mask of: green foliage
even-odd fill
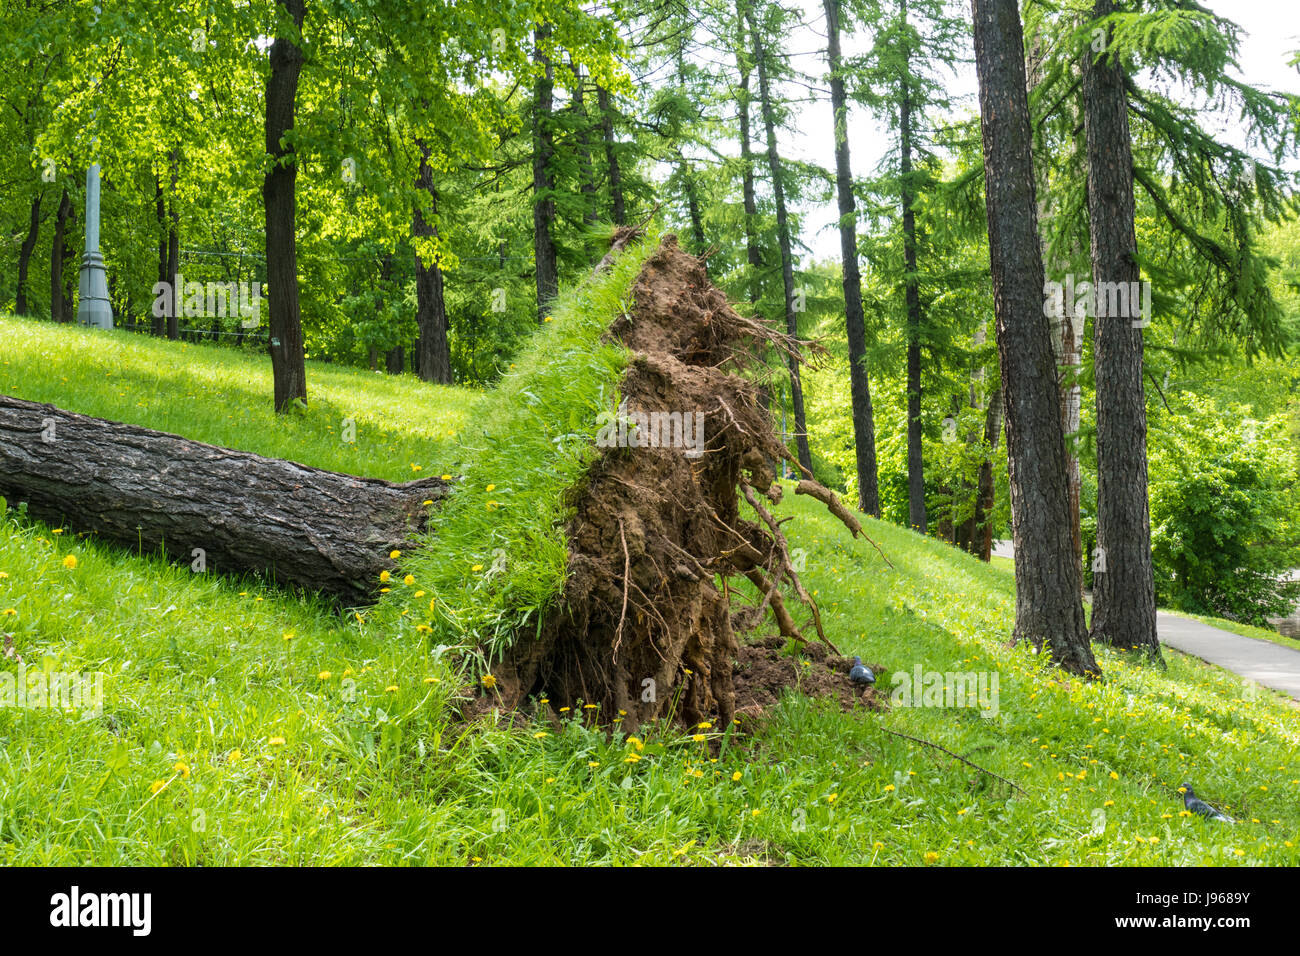
[[[1151,443],[1150,484],[1153,550],[1158,600],[1194,613],[1210,614],[1261,626],[1267,617],[1288,614],[1300,593],[1300,583],[1284,583],[1285,573],[1300,565],[1300,488],[1281,419],[1253,420],[1246,407],[1220,407],[1210,400],[1189,397],[1186,410],[1165,420]]]

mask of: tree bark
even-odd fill
[[[57,322],[67,322],[67,310],[64,300],[64,262],[67,250],[67,229],[73,217],[73,208],[71,198],[65,186],[56,213],[51,250],[51,320]]]
[[[626,209],[623,191],[621,170],[617,152],[612,110],[608,91],[603,86],[596,85],[598,105],[601,118],[602,131],[609,183],[612,219],[616,226],[626,225]]]
[[[553,94],[553,65],[542,49],[543,42],[549,37],[550,27],[539,27],[536,32],[535,60],[544,67],[542,75],[536,81],[534,94],[533,205],[537,311],[537,322],[542,323],[551,304],[558,293],[558,263],[553,234],[556,212],[552,195],[554,184],[550,168],[554,152],[554,136],[552,128]]]
[[[921,311],[917,273],[917,247],[912,177],[913,157],[911,96],[906,77],[911,67],[905,53],[899,117],[900,127],[900,192],[905,274],[904,282],[907,338],[907,381],[908,415],[907,444],[909,507],[909,525],[924,535],[928,529],[925,501],[922,422],[922,398],[920,337]],[[905,0],[900,5],[904,25],[907,17],[907,5]]]
[[[782,270],[786,332],[796,340],[798,336],[798,324],[795,309],[795,297],[792,246],[783,186],[780,174],[780,159],[777,143],[774,112],[765,55],[765,44],[758,30],[752,6],[746,5],[746,15],[750,30],[760,89],[760,106],[766,134],[769,171],[772,178]],[[798,356],[790,353],[787,357],[791,388],[791,401],[794,413],[798,461],[808,474],[813,474]]]
[[[195,442],[169,434],[67,412],[52,406],[0,396],[0,493],[12,502],[25,501],[33,517],[97,534],[106,539],[145,552],[161,551],[196,568],[200,555],[209,572],[263,572],[277,582],[317,589],[351,604],[369,603],[376,598],[379,573],[393,567],[389,552],[410,547],[410,537],[424,527],[428,509],[422,502],[442,499],[449,485],[437,477],[403,484],[344,475]]]
[[[1141,648],[1160,661],[1150,537],[1142,329],[1134,326],[1134,295],[1129,298],[1129,315],[1103,315],[1098,307],[1093,322],[1097,417],[1098,497],[1098,547],[1102,562],[1094,565],[1092,639],[1125,648]],[[1131,144],[1124,70],[1117,61],[1085,56],[1082,86],[1088,163],[1088,202],[1094,291],[1116,282],[1135,290],[1141,279],[1137,256]],[[1099,20],[1114,11],[1113,0],[1095,0],[1092,16]]]
[[[169,218],[170,222],[167,237],[167,281],[171,289],[172,300],[167,314],[166,327],[168,339],[174,341],[179,339],[179,324],[180,312],[179,305],[183,291],[179,287],[180,272],[179,255],[179,214],[176,204],[176,194],[179,176],[180,153],[178,148],[173,147],[169,154],[170,178],[171,194],[168,199]]]
[[[296,150],[285,138],[293,132],[298,82],[304,55],[293,38],[277,35],[270,49],[270,73],[266,84],[265,121],[266,150],[273,160],[263,183],[266,231],[267,278],[270,320],[270,341],[268,346],[273,366],[274,405],[277,412],[285,412],[296,400],[307,400],[305,364],[297,276],[295,223],[296,217]],[[296,37],[301,35],[306,0],[275,0],[292,19]]]
[[[417,355],[415,362],[418,375],[423,381],[444,384],[452,384],[451,362],[448,339],[448,321],[445,302],[443,278],[439,262],[435,255],[428,263],[416,252],[417,325],[419,332]],[[430,216],[437,216],[437,193],[433,183],[432,169],[428,162],[430,152],[426,143],[420,139],[417,143],[421,156],[417,185],[430,196]],[[416,205],[412,233],[419,238],[437,237],[437,227],[425,218],[423,211]]]
[[[18,274],[15,304],[15,314],[22,316],[28,315],[27,290],[27,282],[30,260],[38,238],[40,223],[40,207],[43,194],[37,194],[32,200],[30,213],[29,230],[20,247],[17,268]]]
[[[575,83],[571,105],[577,131],[576,135],[577,153],[580,176],[580,190],[584,203],[583,219],[589,226],[598,220],[597,191],[590,142],[590,132],[591,122],[585,106],[585,82],[579,65],[570,58],[569,68],[574,77]]]
[[[1046,647],[1055,663],[1074,675],[1101,676],[1088,641],[1068,525],[1064,435],[1060,417],[1055,363],[1048,320],[1043,308],[1044,272],[1039,244],[1022,28],[1016,0],[972,0],[976,62],[979,85],[992,279],[1006,421],[1016,563],[1017,613],[1013,640],[1030,642],[1037,650]]]
[[[756,307],[760,298],[760,272],[763,262],[756,232],[757,211],[754,164],[751,142],[750,112],[751,94],[751,71],[743,50],[745,25],[742,3],[738,6],[740,38],[736,54],[737,66],[740,76],[740,93],[738,105],[741,157],[742,161],[742,189],[747,262],[749,267],[748,294],[750,303]]]
[[[836,177],[842,264],[842,279],[850,368],[850,387],[860,510],[875,517],[880,517],[878,477],[874,430],[874,418],[866,360],[866,339],[856,232],[856,204],[853,192],[850,155],[847,133],[847,104],[844,80],[841,72],[840,23],[840,0],[824,0],[828,35],[828,61],[834,122]]]

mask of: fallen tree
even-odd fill
[[[402,484],[341,474],[192,441],[174,435],[73,413],[56,407],[0,396],[0,494],[13,503],[24,502],[32,516],[149,553],[161,550],[199,570],[225,572],[260,571],[276,582],[314,589],[354,605],[375,600],[379,573],[394,566],[390,552],[409,546],[411,537],[424,527],[430,505],[445,496],[449,485],[436,477]]]

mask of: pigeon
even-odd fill
[[[1184,793],[1184,803],[1187,810],[1212,820],[1229,823],[1235,823],[1235,820],[1199,798],[1194,792],[1190,784],[1185,782],[1179,789]]]
[[[859,686],[864,689],[868,686],[875,684],[875,677],[872,671],[862,663],[860,658],[855,656],[849,674],[849,678],[852,684]]]

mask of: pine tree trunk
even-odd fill
[[[554,137],[552,127],[554,69],[549,58],[543,53],[542,44],[550,35],[550,27],[539,27],[536,32],[535,60],[544,67],[536,82],[534,108],[533,193],[534,244],[536,279],[537,319],[540,324],[558,292],[558,260],[553,235],[555,219],[555,205],[552,197],[553,181],[550,168],[554,151]]]
[[[569,66],[575,80],[574,90],[572,96],[572,107],[577,131],[576,135],[577,153],[580,177],[580,190],[584,203],[583,219],[589,225],[598,221],[597,192],[590,143],[590,120],[585,107],[585,81],[577,63],[571,60]]]
[[[622,184],[621,168],[618,160],[612,110],[608,91],[598,84],[596,87],[608,175],[612,218],[616,226],[626,225],[626,210]]]
[[[760,298],[760,272],[762,268],[762,257],[755,228],[757,209],[753,154],[751,143],[750,110],[751,97],[750,86],[751,73],[743,52],[745,26],[742,6],[738,6],[741,49],[736,52],[737,67],[740,75],[740,93],[738,106],[741,156],[742,162],[742,189],[747,262],[749,267],[748,286],[749,303],[756,306]]]
[[[866,359],[866,339],[856,232],[856,206],[853,189],[847,130],[847,104],[844,81],[841,73],[840,24],[840,0],[824,0],[828,35],[828,59],[835,140],[836,179],[842,264],[842,279],[850,368],[850,387],[860,510],[875,517],[880,517],[878,478],[874,431],[874,418]]]
[[[180,153],[178,148],[173,148],[169,155],[171,194],[168,201],[170,224],[167,240],[167,281],[171,289],[172,301],[167,317],[167,338],[174,341],[179,339],[180,300],[183,292],[179,287],[180,272],[179,255],[179,215],[176,205],[176,194],[179,176]]]
[[[18,277],[15,304],[15,314],[25,317],[28,313],[27,290],[27,283],[30,260],[38,239],[40,223],[40,207],[43,195],[39,194],[33,198],[30,209],[29,229],[20,247],[17,268]]]
[[[155,213],[159,231],[158,252],[158,282],[170,284],[171,276],[168,267],[169,233],[164,187],[160,176],[155,178]],[[176,300],[170,290],[162,292],[166,298],[161,314],[153,314],[158,310],[151,310],[151,322],[150,331],[153,336],[161,337],[165,334],[167,317]]]
[[[65,186],[56,213],[51,249],[51,320],[57,322],[67,322],[64,300],[64,283],[63,274],[67,243],[67,231],[72,215],[72,200]]]
[[[798,335],[798,324],[795,309],[795,297],[792,246],[783,186],[780,173],[780,163],[775,126],[775,117],[764,52],[765,45],[757,29],[752,6],[746,12],[750,29],[760,88],[760,105],[766,134],[769,171],[772,179],[776,212],[778,239],[781,257],[785,316],[787,333],[795,339]],[[787,359],[791,388],[791,399],[795,420],[795,434],[798,460],[808,475],[812,475],[812,462],[807,430],[805,410],[798,357],[790,355]]]
[[[909,525],[924,535],[928,529],[925,500],[923,454],[920,333],[921,311],[917,273],[917,248],[913,192],[911,180],[913,158],[911,101],[907,81],[903,80],[900,110],[900,192],[904,251],[907,352],[908,439],[907,444],[909,503]],[[902,7],[905,22],[906,3]]]
[[[1105,561],[1094,565],[1092,639],[1120,647],[1139,647],[1160,660],[1150,539],[1142,329],[1133,325],[1138,313],[1131,295],[1128,316],[1094,315],[1094,362],[1096,381],[1098,478],[1098,548]],[[1084,64],[1083,95],[1088,161],[1088,198],[1094,291],[1108,283],[1122,283],[1134,289],[1141,279],[1137,258],[1131,146],[1124,72],[1120,63],[1087,57]],[[1113,0],[1096,0],[1092,13],[1097,20],[1114,12]]]
[[[1016,561],[1017,613],[1014,640],[1030,642],[1037,650],[1046,647],[1053,660],[1071,674],[1097,676],[1101,675],[1089,645],[1069,532],[1064,442],[1050,329],[1043,307],[1044,274],[1039,244],[1022,29],[1016,0],[972,0],[977,74],[979,81],[991,268],[1005,409]]]
[[[26,502],[31,515],[149,553],[161,550],[197,571],[227,573],[262,572],[279,582],[317,589],[355,605],[377,598],[379,573],[392,567],[391,550],[410,548],[410,536],[424,526],[429,505],[445,496],[449,483],[435,478],[402,484],[345,475],[195,442],[169,434],[67,412],[52,406],[0,396],[0,493],[12,503]]]
[[[418,252],[416,258],[417,324],[419,336],[415,363],[418,375],[423,381],[444,384],[452,384],[451,362],[448,339],[448,322],[445,303],[443,277],[439,263],[436,258],[426,264]],[[437,214],[437,195],[433,182],[432,169],[428,162],[430,152],[423,140],[416,140],[421,156],[417,185],[430,196],[430,216]],[[437,237],[436,227],[427,220],[418,205],[414,214],[413,235],[419,238]]]
[[[306,379],[297,272],[295,224],[297,163],[295,150],[283,140],[294,128],[297,87],[303,61],[302,49],[288,36],[276,36],[270,51],[270,73],[266,84],[265,118],[266,150],[273,160],[263,183],[266,235],[267,277],[270,319],[270,353],[273,370],[275,411],[284,412],[297,400],[307,400]],[[275,0],[291,18],[297,32],[301,32],[305,11],[305,0]]]

